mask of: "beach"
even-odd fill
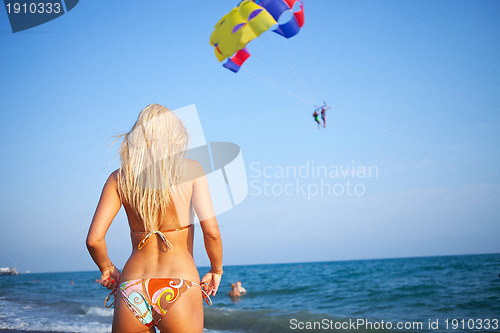
[[[357,332],[436,332],[432,324],[437,324],[440,332],[457,332],[451,326],[451,320],[499,320],[500,306],[500,282],[498,269],[500,262],[500,254],[453,256],[280,264],[266,265],[226,266],[220,289],[211,307],[205,306],[205,333],[261,332],[326,331]],[[4,276],[0,278],[0,332],[111,332],[112,310],[104,308],[104,300],[108,292],[94,281],[99,272],[42,273],[22,274],[18,276]],[[228,296],[230,284],[240,280],[247,291],[246,295],[233,299]],[[498,328],[491,327],[480,332],[499,332]],[[401,330],[399,325],[409,325]],[[200,273],[208,268],[200,267]]]

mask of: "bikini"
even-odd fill
[[[178,278],[150,278],[148,279],[135,279],[122,282],[119,287],[120,293],[124,300],[130,310],[141,323],[148,327],[158,324],[166,313],[182,294],[194,286],[200,287],[207,305],[212,305],[211,299],[198,283]],[[169,250],[173,246],[163,233],[179,231],[186,229],[194,224],[188,226],[166,231],[154,230],[148,233],[141,241],[138,246],[139,251],[144,246],[151,236],[155,234],[159,236]],[[113,293],[105,299],[105,307],[111,307],[114,303],[108,306],[106,302]]]

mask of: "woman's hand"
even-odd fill
[[[118,287],[120,279],[121,274],[119,270],[113,265],[111,267],[107,269],[102,272],[100,280],[98,282],[103,286],[113,291],[115,291]]]
[[[210,271],[203,277],[201,281],[201,285],[203,289],[207,294],[209,296],[215,296],[219,287],[222,275],[222,268],[220,271],[214,272]]]

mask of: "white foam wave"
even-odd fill
[[[62,332],[91,333],[109,333],[111,330],[111,325],[102,323],[94,322],[90,322],[78,324],[71,324],[57,321],[53,322],[28,322],[21,320],[15,320],[8,322],[6,321],[0,322],[0,329],[17,330],[41,331]]]
[[[91,306],[86,309],[84,309],[85,314],[88,315],[94,315],[104,317],[112,317],[113,315],[113,309],[109,308],[100,307],[96,306]]]

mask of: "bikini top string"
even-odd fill
[[[190,225],[183,227],[171,230],[163,231],[163,232],[159,230],[153,230],[148,233],[141,241],[138,246],[139,251],[143,247],[152,235],[156,234],[160,237],[167,247],[168,249],[172,249],[172,245],[168,239],[166,237],[164,233],[178,231],[186,229],[192,226],[192,224],[191,223]]]

